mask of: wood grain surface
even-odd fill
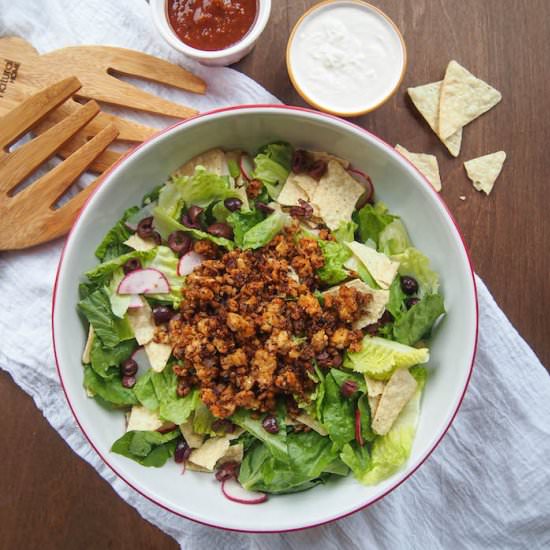
[[[355,121],[392,144],[399,142],[413,152],[434,152],[439,159],[443,183],[442,195],[461,226],[476,269],[488,285],[502,308],[545,365],[550,365],[550,346],[548,312],[550,305],[549,143],[550,79],[548,40],[550,33],[550,1],[543,0],[371,0],[390,15],[402,31],[408,47],[409,64],[405,79],[398,93],[380,109]],[[2,404],[0,450],[3,461],[0,471],[0,549],[20,548],[65,549],[175,549],[175,542],[139,517],[86,463],[75,455],[43,418],[30,398],[15,386],[6,374],[0,375],[0,397]],[[503,93],[502,103],[465,129],[461,158],[453,160],[412,108],[404,93],[406,87],[440,79],[449,60],[455,59]],[[287,104],[304,105],[288,80],[283,56],[290,29],[304,9],[316,2],[304,0],[273,0],[272,17],[254,52],[235,67],[255,79]],[[462,161],[503,148],[509,158],[490,198],[475,192],[464,173]]]

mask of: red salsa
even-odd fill
[[[167,0],[168,15],[171,26],[179,38],[186,44],[196,49],[209,51],[222,50],[236,43],[249,31],[255,20],[257,11],[257,0]]]

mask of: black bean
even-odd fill
[[[403,292],[408,295],[412,295],[418,291],[418,282],[413,277],[407,276],[402,276],[400,281]]]
[[[134,386],[136,382],[136,377],[134,376],[123,376],[121,382],[124,387],[129,389],[133,387],[135,387]]]
[[[138,369],[138,365],[136,361],[131,358],[128,358],[121,363],[120,370],[122,375],[129,377],[133,376],[137,373]]]
[[[151,240],[157,245],[161,245],[162,243],[162,238],[161,236],[157,231],[153,231],[152,235],[151,236]]]
[[[385,310],[378,322],[380,325],[384,325],[389,323],[393,321],[394,320],[394,316],[387,310]]]
[[[268,206],[268,205],[261,201],[257,201],[256,204],[256,208],[266,215],[268,215],[274,212],[274,209]]]
[[[123,264],[123,270],[125,274],[127,274],[131,272],[141,268],[141,263],[139,259],[135,258],[132,258],[128,260]]]
[[[192,224],[199,224],[199,216],[204,210],[203,208],[195,205],[193,205],[188,209],[187,214]]]
[[[191,236],[183,231],[179,230],[171,233],[168,237],[168,245],[171,250],[179,257],[181,257],[191,250],[193,242]]]
[[[222,237],[228,239],[233,239],[233,229],[227,223],[219,222],[211,225],[206,229],[208,233],[218,237]]]
[[[143,219],[139,222],[137,228],[137,232],[138,236],[144,239],[147,239],[153,236],[154,228],[153,221],[153,217],[151,216]]]
[[[242,203],[243,204],[241,200],[235,197],[231,197],[224,200],[224,205],[229,211],[233,212],[238,210],[242,207]]]
[[[294,152],[292,160],[292,171],[297,174],[303,173],[307,171],[312,164],[312,160],[310,155],[307,151],[298,149]]]
[[[341,385],[340,390],[342,395],[347,398],[352,396],[358,390],[358,386],[356,382],[350,379],[351,380],[347,380]]]
[[[279,432],[279,428],[277,420],[274,416],[270,415],[267,415],[262,422],[262,424],[263,428],[269,433],[274,434]]]
[[[158,325],[169,322],[176,312],[172,308],[165,306],[156,306],[153,310],[153,316],[155,324]]]

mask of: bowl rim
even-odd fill
[[[407,47],[402,33],[393,20],[383,11],[379,8],[363,0],[324,0],[308,8],[299,18],[294,25],[288,38],[285,55],[285,61],[289,78],[293,86],[302,99],[315,108],[326,113],[343,117],[354,117],[367,114],[375,110],[387,102],[396,92],[402,83],[405,75],[408,64],[408,56]],[[397,36],[401,44],[403,56],[403,60],[399,77],[395,85],[384,97],[374,104],[362,109],[355,111],[344,111],[328,107],[312,99],[304,90],[300,84],[292,65],[291,58],[291,51],[296,33],[305,20],[315,12],[331,5],[343,4],[348,3],[356,4],[379,15],[383,19],[387,21]]]
[[[178,516],[207,526],[230,531],[249,533],[279,533],[299,531],[320,526],[342,519],[368,507],[382,499],[411,477],[425,462],[439,445],[454,421],[462,404],[472,376],[478,344],[479,326],[479,307],[474,269],[467,246],[459,226],[440,195],[436,192],[423,174],[407,159],[401,155],[402,159],[420,175],[423,182],[435,196],[440,203],[456,230],[463,248],[468,264],[472,281],[475,312],[475,329],[473,347],[468,374],[455,409],[448,422],[431,447],[427,450],[414,468],[405,476],[394,483],[382,494],[363,503],[350,511],[332,516],[321,521],[286,529],[259,530],[229,527],[212,523],[189,516],[162,503],[132,483],[100,452],[83,426],[74,407],[64,382],[59,363],[56,344],[55,325],[54,321],[57,295],[60,274],[67,249],[79,220],[92,198],[111,176],[118,167],[137,151],[155,139],[176,128],[198,119],[233,111],[253,111],[259,109],[302,112],[346,125],[366,134],[392,153],[396,150],[386,142],[369,131],[351,122],[329,114],[302,107],[277,104],[251,104],[223,107],[203,112],[185,120],[179,121],[156,133],[119,158],[107,171],[107,175],[86,200],[65,240],[56,271],[51,303],[51,324],[53,351],[57,375],[71,412],[78,426],[88,442],[107,467],[131,488],[154,504]]]
[[[240,53],[255,44],[255,43],[263,32],[269,20],[272,6],[272,0],[257,0],[257,11],[256,18],[247,32],[242,38],[235,43],[221,50],[201,50],[188,45],[177,36],[170,23],[167,16],[166,6],[167,0],[149,0],[155,27],[165,41],[172,47],[181,53],[185,54],[194,59],[208,61],[217,61]]]

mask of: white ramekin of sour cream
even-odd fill
[[[392,20],[376,7],[359,0],[328,0],[315,5],[303,14],[292,30],[287,47],[286,60],[289,76],[295,88],[305,101],[320,110],[342,116],[357,116],[372,111],[381,105],[397,90],[404,76],[407,60],[406,48],[402,35]]]

